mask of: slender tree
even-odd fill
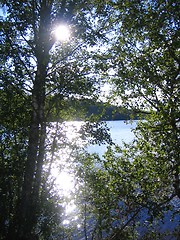
[[[3,213],[2,215],[1,224],[3,231],[1,239],[30,239],[38,237],[36,229],[41,208],[40,203],[40,195],[42,184],[42,177],[45,160],[47,129],[47,122],[50,117],[54,116],[63,119],[62,110],[69,97],[74,99],[91,98],[95,91],[97,96],[98,89],[97,84],[99,80],[97,73],[94,72],[94,61],[90,52],[90,48],[95,45],[100,37],[99,31],[94,23],[93,14],[97,14],[92,10],[93,4],[85,1],[63,1],[47,0],[37,1],[33,0],[21,1],[13,1],[1,1],[1,5],[5,11],[5,15],[1,19],[1,34],[3,67],[1,72],[3,81],[1,89],[2,109],[1,113],[2,117],[1,158],[1,168],[5,177],[5,181],[1,179],[3,186],[2,195],[3,199],[1,208]],[[55,38],[55,28],[60,24],[66,24],[70,29],[72,35],[70,42],[58,42]],[[3,195],[7,193],[6,180],[10,187],[6,197]],[[8,207],[6,207],[5,201],[8,200]],[[14,183],[14,191],[11,189]],[[16,170],[12,171],[14,165]]]

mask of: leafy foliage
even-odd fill
[[[100,239],[107,237],[111,239],[131,239],[140,237],[146,239],[160,237],[154,226],[155,222],[163,219],[170,210],[171,219],[176,218],[176,208],[180,198],[179,159],[179,52],[179,6],[177,1],[83,1],[61,1],[57,0],[23,1],[2,0],[0,5],[6,9],[6,15],[0,18],[1,63],[0,102],[1,106],[0,115],[1,136],[0,149],[1,153],[0,164],[1,173],[0,180],[1,213],[0,226],[1,230],[0,239],[63,239],[68,238],[62,226],[63,197],[59,199],[54,189],[53,180],[50,176],[51,169],[59,149],[68,145],[71,149],[70,155],[79,160],[73,165],[77,171],[78,189],[75,197],[82,210],[80,214],[83,220],[85,240],[89,237]],[[101,83],[106,82],[112,85],[109,101],[115,101],[120,105],[145,117],[145,121],[140,122],[135,132],[136,139],[133,143],[122,148],[116,146],[112,147],[112,142],[109,138],[101,123],[88,123],[79,130],[79,134],[84,137],[91,135],[91,142],[94,143],[109,142],[110,146],[102,161],[97,155],[82,154],[79,149],[67,141],[62,125],[51,131],[51,138],[46,137],[51,126],[47,121],[53,117],[62,123],[74,114],[74,109],[82,100],[91,99],[96,102],[99,96]],[[72,35],[70,42],[62,43],[55,40],[53,32],[59,22],[68,24],[71,29]],[[150,231],[137,236],[139,225],[146,227],[147,219]],[[66,108],[69,101],[73,102],[72,108]],[[98,118],[91,117],[92,122]],[[61,162],[60,167],[65,163]]]

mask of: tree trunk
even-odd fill
[[[31,124],[29,130],[29,143],[27,159],[25,168],[24,181],[22,191],[22,195],[21,200],[19,206],[19,211],[17,215],[17,229],[16,238],[13,237],[12,239],[25,239],[29,240],[32,239],[36,239],[34,234],[34,230],[35,226],[36,226],[39,208],[39,193],[41,182],[42,169],[43,165],[45,149],[46,126],[45,113],[45,92],[47,73],[47,68],[49,61],[50,38],[48,30],[50,21],[51,6],[46,6],[46,1],[42,1],[41,5],[40,16],[40,22],[38,31],[34,35],[35,37],[35,54],[37,61],[37,69],[32,92],[32,113]],[[38,33],[38,37],[36,34]]]

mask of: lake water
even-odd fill
[[[120,121],[106,121],[107,125],[107,126],[110,130],[110,134],[113,142],[121,146],[123,142],[128,143],[132,141],[134,137],[133,131],[131,130],[135,129],[136,125],[137,125],[137,121],[132,121],[131,123],[126,121],[118,120]],[[88,151],[91,153],[98,153],[101,157],[103,154],[106,150],[106,145],[92,145],[88,147]]]

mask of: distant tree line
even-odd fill
[[[94,102],[91,100],[84,100],[80,101],[75,99],[73,100],[68,100],[64,102],[65,109],[62,111],[66,112],[67,117],[66,119],[67,121],[80,120],[82,121],[87,119],[92,118],[98,119],[98,121],[103,121],[124,120],[128,120],[132,119],[137,120],[138,118],[137,114],[132,110],[117,106],[102,102]],[[54,115],[52,110],[52,113],[50,117],[49,115],[49,121],[56,121],[61,120],[60,116]],[[65,114],[62,115],[65,116]]]
[[[132,110],[128,110],[124,108],[111,105],[109,107],[107,104],[103,103],[98,103],[95,105],[90,105],[88,108],[87,115],[88,117],[95,114],[95,115],[99,115],[99,120],[105,121],[122,120],[128,120],[132,119],[132,117],[137,120],[138,118]]]

